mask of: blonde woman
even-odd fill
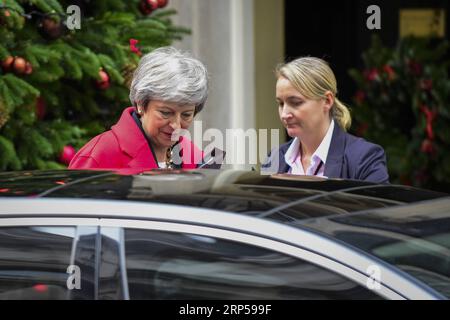
[[[278,66],[276,72],[277,79],[276,90],[276,97],[280,119],[285,127],[289,136],[293,139],[272,151],[262,169],[273,172],[361,180],[379,183],[389,183],[389,178],[386,165],[386,158],[383,148],[347,133],[346,130],[351,126],[351,118],[350,113],[346,106],[337,99],[337,85],[335,75],[329,66],[324,60],[313,57],[302,57],[286,64]]]

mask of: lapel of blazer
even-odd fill
[[[345,142],[345,133],[339,126],[335,121],[335,124],[332,137],[329,149],[326,162],[324,173],[325,176],[331,178],[342,178],[342,170],[344,158]]]
[[[295,139],[291,139],[290,141],[281,145],[278,151],[278,169],[277,173],[286,173],[288,172],[290,168],[288,164],[285,161],[285,155],[287,151],[291,145],[294,140]]]
[[[290,145],[290,143],[288,146],[282,149],[280,147],[279,153],[279,157],[280,161],[278,171],[278,173],[287,173],[289,170],[289,166],[285,161],[284,156],[286,152]]]

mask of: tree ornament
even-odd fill
[[[364,101],[366,97],[366,95],[364,91],[362,90],[358,90],[355,94],[354,98],[357,103],[357,104],[361,105]]]
[[[158,0],[141,0],[141,1],[139,5],[140,12],[145,15],[147,15],[151,14],[154,10],[158,9],[159,5]]]
[[[433,143],[430,139],[426,138],[428,139],[424,139],[421,145],[421,150],[424,154],[425,153],[431,154],[435,152],[435,149]]]
[[[433,111],[429,109],[429,107],[425,105],[421,105],[423,106],[420,106],[420,110],[425,114],[426,120],[426,131],[428,139],[433,140],[434,138],[433,126],[433,122],[435,119],[437,115],[437,113],[434,109]]]
[[[2,12],[0,10],[0,24],[6,24],[6,19],[10,17],[11,16],[11,12],[8,11],[10,10],[6,10]]]
[[[41,21],[39,25],[41,33],[45,39],[53,40],[57,39],[62,36],[64,29],[64,27],[61,21],[57,21],[50,17],[44,17]]]
[[[108,74],[102,69],[99,72],[99,76],[100,78],[101,79],[96,81],[96,85],[99,89],[104,90],[106,90],[110,85],[110,79]]]
[[[33,72],[33,69],[31,63],[27,61],[26,64],[26,65],[25,69],[24,74],[29,75]]]
[[[64,165],[69,165],[70,161],[72,160],[76,153],[76,150],[70,145],[66,145],[60,154],[59,159],[60,162],[66,164]]]
[[[46,114],[46,103],[42,96],[39,96],[36,100],[36,110],[35,108],[36,115],[38,120],[43,120]]]
[[[168,0],[157,0],[158,4],[158,5],[159,8],[163,8],[167,6],[168,2]]]
[[[15,57],[13,64],[13,69],[16,74],[24,74],[26,69],[26,60],[20,57]]]
[[[420,76],[422,73],[423,72],[423,68],[421,64],[416,61],[412,59],[410,61],[409,59],[407,63],[410,73],[411,73],[416,76]]]
[[[9,11],[10,10],[5,10],[2,15],[0,12],[0,25],[6,25],[6,18],[10,17],[11,15]]]
[[[5,73],[10,71],[12,67],[12,65],[14,61],[14,57],[10,56],[7,56],[2,62],[2,68]]]
[[[392,67],[388,64],[387,64],[383,66],[383,70],[387,75],[388,79],[391,80],[395,79],[395,72]]]
[[[364,75],[365,79],[369,82],[372,82],[376,80],[379,80],[379,74],[377,69],[375,68],[371,68],[370,70],[366,70],[364,71]]]
[[[130,46],[130,50],[134,53],[135,53],[139,56],[142,56],[142,53],[138,47],[136,47],[136,45],[139,41],[135,39],[130,39],[129,42]]]

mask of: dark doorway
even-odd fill
[[[351,104],[355,86],[348,74],[348,69],[362,66],[361,53],[369,46],[372,34],[378,33],[385,45],[394,46],[398,40],[399,28],[399,8],[441,8],[446,9],[447,17],[450,9],[450,2],[446,0],[387,0],[383,1],[365,0],[350,0],[329,2],[313,1],[285,0],[285,27],[286,59],[291,60],[300,56],[316,56],[324,59],[329,62],[336,76],[338,84],[339,96],[344,103]],[[369,16],[366,12],[368,6],[375,4],[381,8],[381,30],[369,30],[366,26],[366,21]],[[450,27],[446,22],[446,34],[448,39]]]

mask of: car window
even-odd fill
[[[325,233],[350,245],[361,249],[371,255],[375,256],[407,273],[415,279],[421,281],[447,298],[450,298],[450,198],[445,198],[431,201],[379,210],[369,211],[365,213],[343,216],[338,216],[322,219],[313,219],[299,223],[303,225]]]
[[[134,229],[126,229],[124,237],[127,275],[130,299],[381,299],[375,293],[335,273],[302,260],[270,250],[242,243],[210,237],[179,233]]]
[[[0,300],[9,299],[68,299],[67,281],[69,276],[67,270],[70,264],[72,247],[76,229],[75,227],[0,227]]]

